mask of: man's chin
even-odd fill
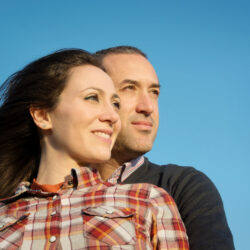
[[[130,150],[134,152],[138,155],[142,155],[148,152],[152,149],[152,145],[141,145],[136,147],[135,145],[132,149],[131,147]]]
[[[138,144],[134,143],[136,144],[121,145],[117,144],[116,143],[112,151],[112,158],[115,158],[124,162],[132,160],[148,152],[152,149],[152,143],[144,144]]]

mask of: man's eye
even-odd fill
[[[152,90],[152,93],[157,96],[159,96],[160,93],[159,90]]]
[[[120,109],[120,102],[114,102],[113,105],[116,109]]]
[[[99,101],[99,99],[97,95],[90,95],[84,98],[86,100],[90,100]]]
[[[135,86],[133,85],[126,85],[128,86],[124,86],[123,89],[124,90],[128,89],[131,90],[135,89]]]

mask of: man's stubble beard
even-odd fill
[[[121,131],[112,150],[112,158],[114,159],[122,165],[124,163],[132,160],[142,155],[143,155],[151,150],[156,136],[156,134],[150,139],[140,138],[141,136],[136,137],[136,136],[131,137],[127,135],[129,133],[124,133],[124,135]],[[145,132],[145,137],[150,136],[146,134],[149,132]]]

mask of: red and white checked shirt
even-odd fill
[[[121,249],[188,249],[188,241],[185,228],[173,199],[162,189],[149,184],[113,184],[102,181],[96,169],[87,168],[72,169],[71,180],[64,183],[57,193],[50,193],[39,190],[32,190],[27,182],[20,185],[15,195],[0,201],[0,249],[70,249],[88,249],[92,250]]]

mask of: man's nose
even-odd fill
[[[154,110],[154,104],[152,99],[149,93],[144,93],[140,95],[139,94],[137,102],[136,111],[138,113],[142,113],[146,115],[150,115]]]

